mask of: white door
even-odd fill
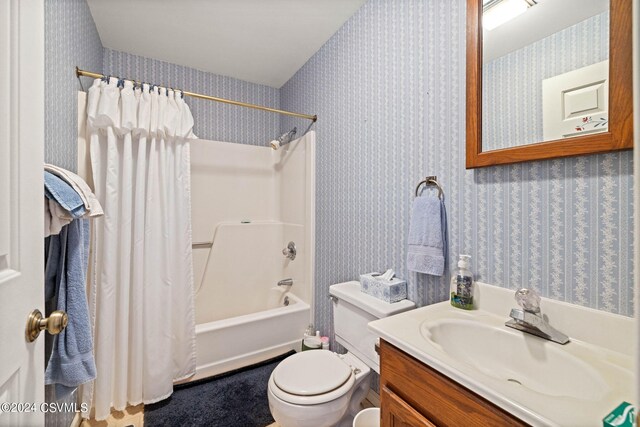
[[[44,424],[44,415],[38,406],[44,401],[44,340],[42,336],[29,344],[25,337],[25,326],[29,313],[36,308],[43,312],[43,260],[44,256],[43,233],[43,158],[44,124],[44,24],[43,0],[0,0],[0,325],[0,425],[23,426],[38,426]],[[25,408],[24,403],[36,403]]]
[[[543,139],[547,141],[608,131],[608,86],[609,60],[600,62],[543,80]]]

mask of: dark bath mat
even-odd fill
[[[292,351],[275,358],[227,373],[174,387],[174,392],[170,398],[144,407],[144,424],[148,427],[164,426],[240,427],[264,427],[274,422],[269,409],[267,391],[268,379],[278,363],[296,352]]]

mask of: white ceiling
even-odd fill
[[[528,9],[525,13],[490,31],[483,31],[483,59],[485,63],[519,49],[587,19],[609,9],[609,0],[538,0],[538,4]]]
[[[288,81],[307,61],[362,5],[367,0],[108,0],[87,0],[103,45],[107,48],[178,64],[221,75],[278,88]]]

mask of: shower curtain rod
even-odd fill
[[[275,113],[298,117],[311,120],[315,123],[317,120],[317,115],[310,115],[299,113],[291,112],[253,104],[206,95],[180,90],[184,95],[196,98],[219,102],[234,105]],[[101,74],[83,70],[80,69],[76,66],[75,72],[77,77],[83,76],[95,78],[103,78],[108,76]],[[131,79],[124,79],[132,81]]]

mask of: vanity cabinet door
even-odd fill
[[[381,411],[382,425],[390,427],[437,427],[428,420],[407,403],[403,400],[387,387],[383,386],[381,390],[381,402],[382,400]]]
[[[399,426],[437,426],[444,427],[475,426],[490,427],[524,426],[528,425],[444,375],[412,357],[381,339],[380,352],[381,376],[380,382],[382,427]]]

